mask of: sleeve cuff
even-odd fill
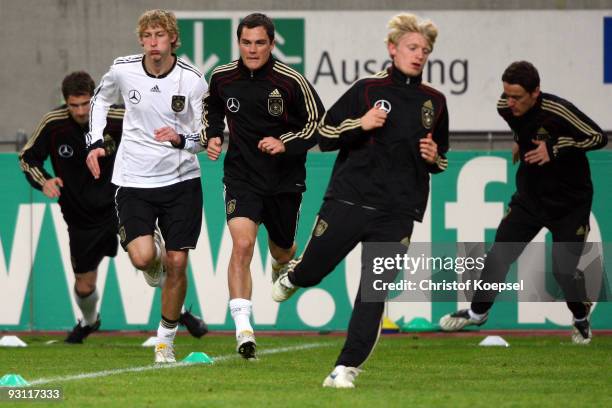
[[[186,139],[185,135],[179,133],[180,141],[178,144],[171,142],[172,146],[179,149],[183,149],[185,147]]]
[[[102,140],[98,140],[95,142],[87,146],[87,150],[88,152],[93,150],[97,148],[103,148],[104,150],[104,144]]]

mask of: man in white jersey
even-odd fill
[[[157,333],[158,343],[155,349],[155,363],[175,363],[173,343],[186,293],[188,250],[195,248],[200,232],[202,215],[202,197],[199,162],[193,152],[202,149],[199,145],[202,114],[202,100],[208,89],[204,76],[195,68],[172,53],[180,46],[177,22],[174,14],[164,10],[149,10],[139,18],[137,31],[144,54],[117,58],[104,76],[91,101],[90,132],[86,138],[90,151],[87,158],[87,166],[96,179],[100,174],[98,158],[105,156],[102,132],[105,126],[109,106],[121,96],[126,106],[121,144],[116,155],[112,181],[118,187],[115,200],[119,221],[119,232],[121,244],[127,251],[133,265],[144,272],[146,281],[153,286],[162,286],[162,317]]]

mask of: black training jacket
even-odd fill
[[[340,149],[326,194],[326,199],[335,199],[394,213],[407,215],[418,221],[422,220],[428,199],[430,174],[444,171],[448,165],[445,154],[448,150],[448,112],[444,95],[423,83],[421,77],[408,77],[393,66],[373,76],[357,81],[326,113],[318,128],[320,135],[319,147],[324,151]],[[383,127],[367,131],[362,131],[360,118],[375,105],[388,110],[388,116]],[[431,132],[438,149],[438,160],[433,164],[427,164],[420,154],[420,139],[424,138]]]
[[[270,195],[286,192],[301,192],[305,190],[305,163],[307,150],[316,144],[316,126],[325,109],[314,89],[303,76],[290,67],[271,57],[269,61],[257,71],[251,71],[239,60],[216,68],[211,75],[209,94],[204,101],[205,144],[212,137],[223,137],[225,117],[229,130],[229,145],[224,164],[224,185],[247,189],[263,195]],[[272,136],[284,142],[286,151],[281,155],[271,156],[258,150],[258,142],[266,136]]]
[[[99,159],[101,174],[99,179],[95,180],[86,165],[87,150],[85,136],[88,131],[88,126],[82,127],[72,119],[67,107],[63,105],[45,115],[35,131],[19,155],[20,165],[28,181],[34,188],[41,190],[45,181],[58,176],[63,182],[58,201],[67,224],[82,228],[94,227],[107,222],[115,216],[114,196],[116,187],[111,182],[115,153],[121,138],[124,111],[123,107],[112,106],[108,113],[107,125],[104,131],[104,147],[108,155]],[[49,156],[55,177],[48,173],[43,166]]]
[[[516,176],[517,193],[513,197],[533,212],[551,218],[555,218],[565,215],[577,206],[591,205],[593,193],[589,163],[585,153],[590,150],[599,149],[607,145],[607,137],[598,125],[568,101],[551,94],[541,93],[535,105],[522,116],[516,117],[511,113],[506,95],[503,93],[497,104],[498,113],[505,119],[514,133],[514,138],[519,147],[520,163]],[[525,154],[537,147],[531,140],[546,140],[546,145],[551,161],[541,166],[537,164],[527,164],[524,160]]]

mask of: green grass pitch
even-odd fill
[[[511,346],[507,348],[476,346],[483,336],[464,337],[392,335],[383,336],[352,390],[323,389],[320,384],[331,369],[344,340],[342,336],[258,336],[260,359],[253,363],[235,357],[233,336],[207,336],[199,341],[183,335],[177,338],[177,360],[194,351],[203,351],[217,360],[213,365],[194,365],[161,369],[152,367],[153,350],[140,346],[147,336],[93,335],[84,345],[66,346],[58,336],[23,336],[28,348],[0,348],[0,376],[14,372],[40,387],[61,387],[64,394],[63,403],[32,403],[36,407],[49,406],[60,407],[205,406],[252,407],[267,406],[341,407],[432,406],[475,407],[570,406],[593,407],[612,406],[612,336],[595,336],[593,343],[587,347],[573,345],[568,336],[505,337]],[[14,404],[0,401],[0,407],[31,405],[23,402]],[[53,338],[61,342],[44,344]]]

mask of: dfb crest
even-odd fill
[[[433,104],[431,100],[428,100],[423,104],[422,109],[422,124],[425,129],[431,129],[433,124],[434,118],[434,111]]]
[[[278,90],[279,89],[275,89],[268,95],[268,112],[273,116],[280,116],[283,112],[284,107],[283,102],[282,96]]]
[[[183,110],[185,106],[185,96],[181,95],[173,95],[172,97],[172,101],[171,106],[173,111],[178,113],[179,112],[183,111]]]

